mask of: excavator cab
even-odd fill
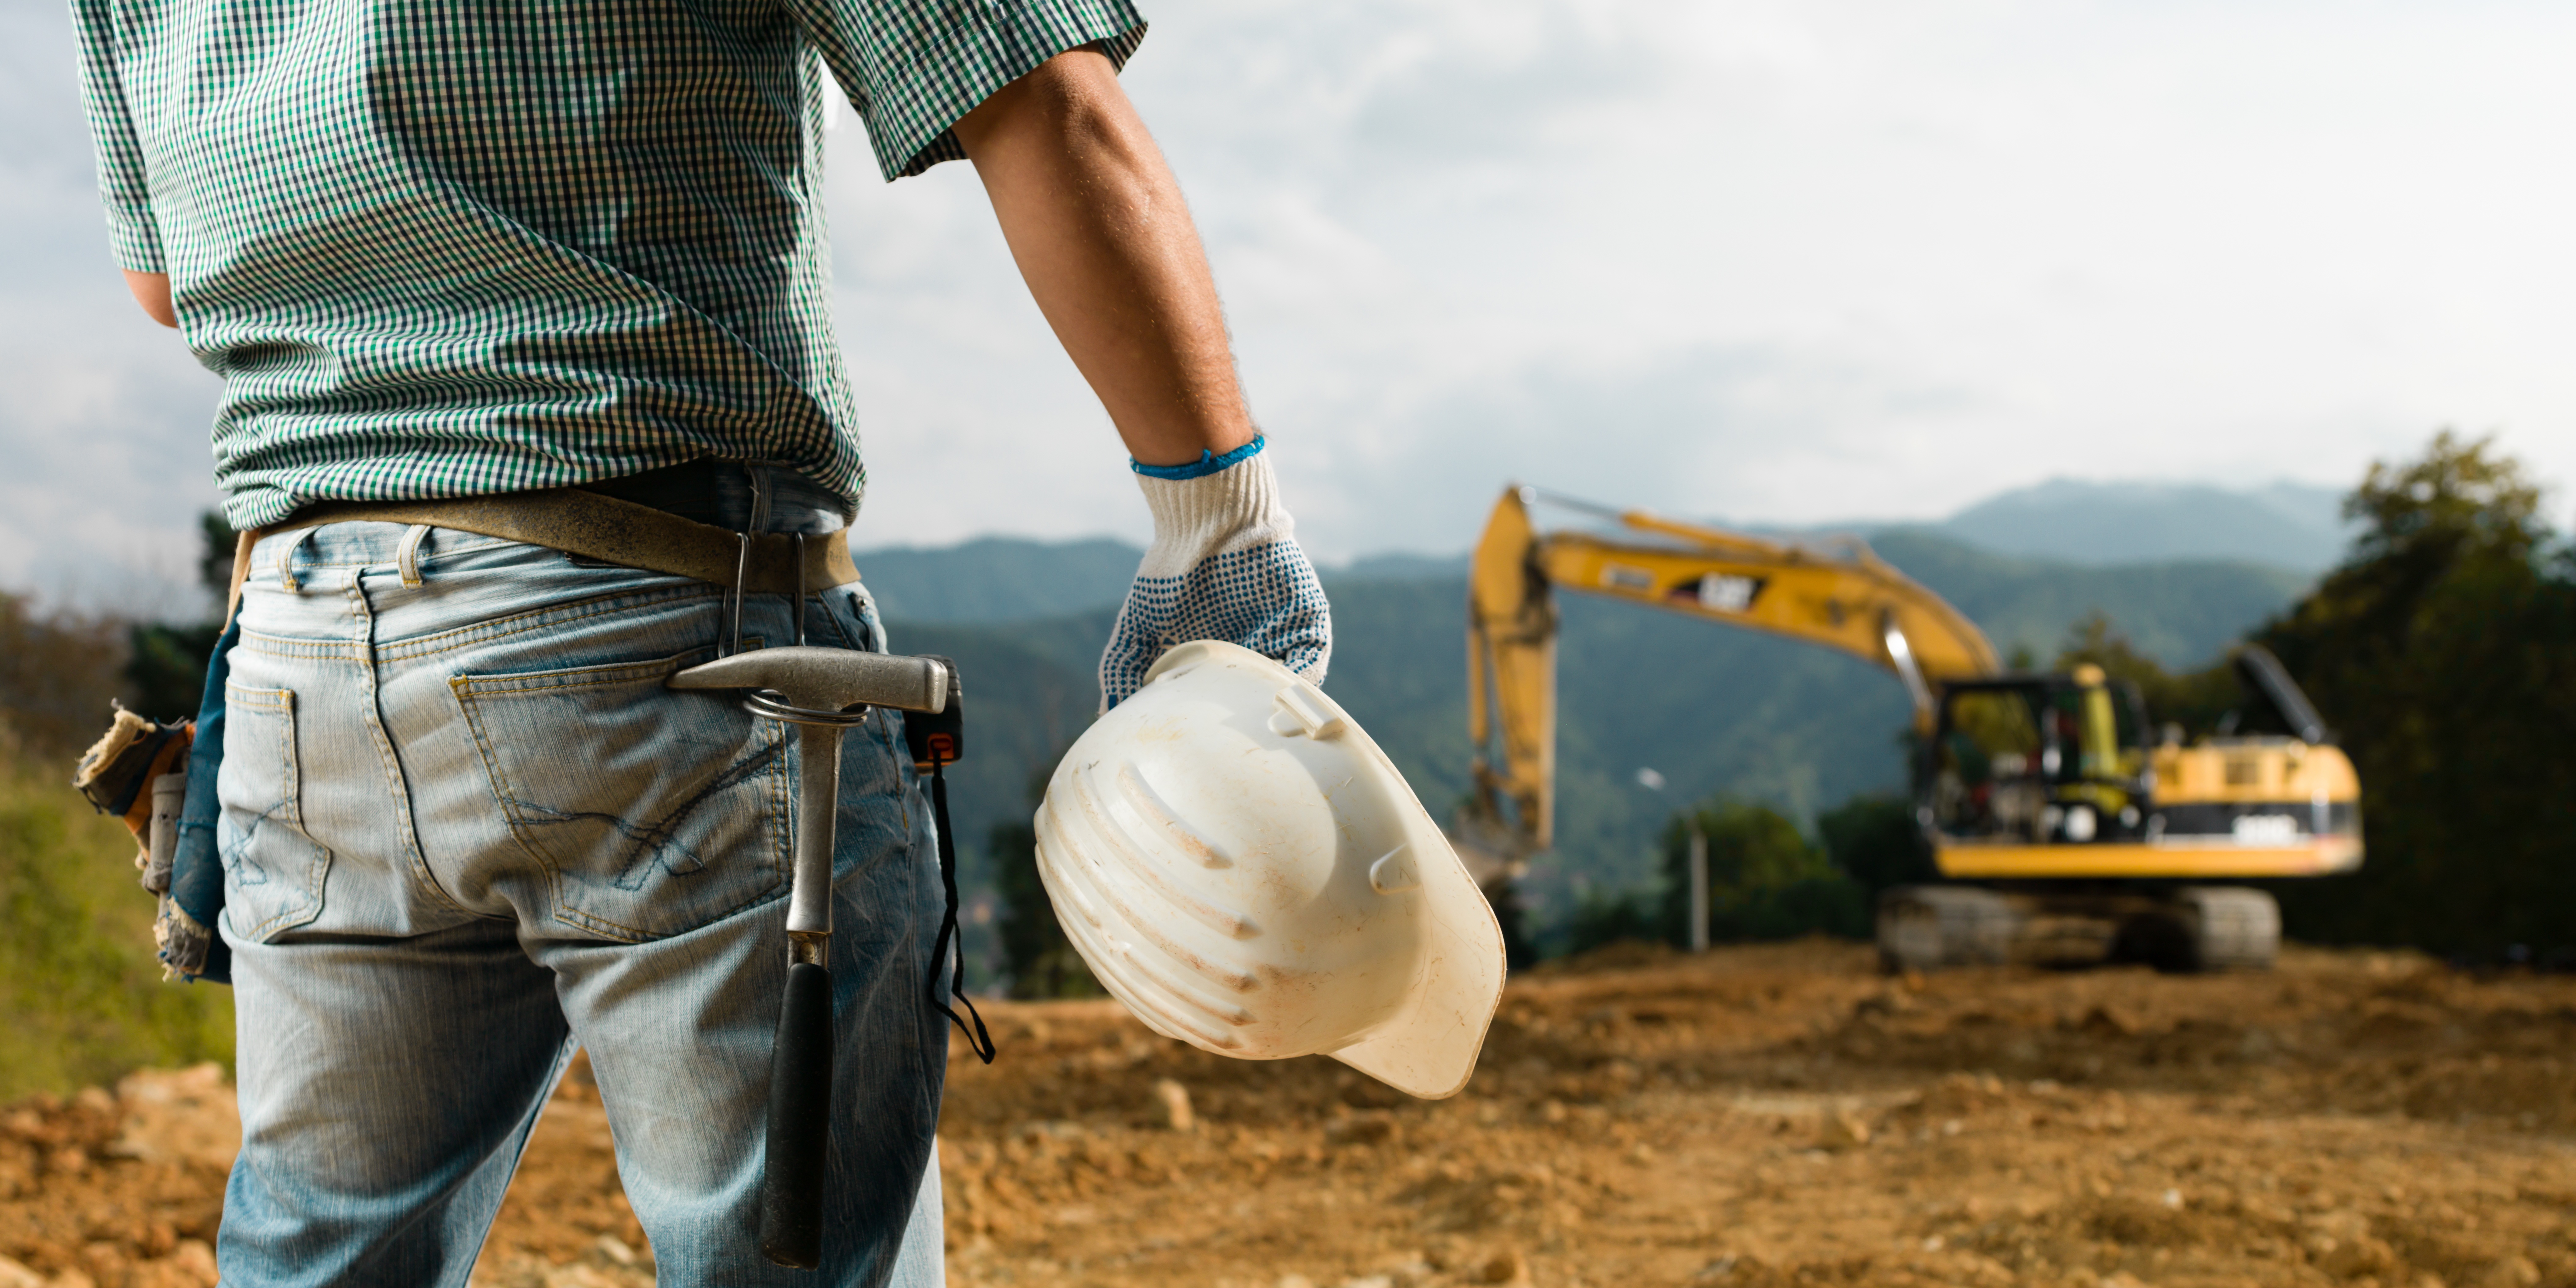
[[[2084,666],[2064,675],[2014,675],[1956,682],[1944,687],[1935,720],[1926,803],[1935,835],[1943,839],[2039,845],[2133,841],[2142,838],[2150,819],[2151,798],[2143,705],[2135,685],[2108,680],[2098,667]]]
[[[2095,879],[2198,880],[2309,876],[2349,870],[2362,859],[2357,782],[2350,763],[2276,658],[2250,643],[2236,654],[2248,711],[2289,733],[2236,733],[2239,717],[2232,714],[2219,732],[2185,746],[2175,731],[2149,742],[2149,724],[2137,688],[2086,664],[2063,675],[1960,678],[1943,683],[1919,785],[1921,816],[1943,875],[1970,880]]]

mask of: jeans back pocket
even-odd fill
[[[672,672],[709,656],[704,650],[674,658],[531,673],[456,676],[450,681],[512,835],[549,878],[551,914],[558,922],[607,938],[635,943],[690,931],[773,895],[784,884],[791,833],[790,738],[777,727],[756,720],[728,694],[666,690],[662,683]]]
[[[301,801],[295,692],[226,683],[224,756],[218,778],[217,851],[227,876],[224,917],[230,934],[261,942],[316,918],[321,912],[330,852],[305,832]]]

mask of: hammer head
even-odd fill
[[[950,684],[947,665],[941,659],[809,646],[763,648],[735,654],[677,672],[666,680],[666,688],[680,689],[770,690],[796,707],[838,711],[861,705],[937,714],[944,708]]]

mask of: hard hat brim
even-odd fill
[[[1344,1064],[1420,1099],[1445,1099],[1461,1091],[1473,1073],[1483,1040],[1500,1000],[1506,968],[1502,933],[1487,898],[1393,762],[1355,720],[1320,690],[1307,686],[1345,725],[1340,734],[1381,770],[1403,812],[1402,826],[1421,881],[1420,897],[1428,901],[1427,932],[1418,980],[1405,1005],[1360,1041],[1327,1053]],[[1212,658],[1275,670],[1282,681],[1303,682],[1278,662],[1254,651],[1221,641],[1193,641],[1168,650],[1146,674],[1149,685],[1162,672]]]
[[[1419,985],[1407,1007],[1360,1042],[1330,1053],[1332,1057],[1399,1090],[1423,1099],[1446,1099],[1463,1089],[1471,1076],[1501,994],[1506,965],[1502,935],[1491,906],[1426,812],[1421,820],[1429,839],[1416,843],[1417,852],[1433,860],[1422,864],[1423,896],[1433,903]]]

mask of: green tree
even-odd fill
[[[1100,997],[1106,994],[1063,931],[1037,865],[1037,837],[1029,814],[995,824],[988,833],[987,852],[995,868],[994,885],[1001,907],[997,933],[1011,997],[1025,999]],[[1029,793],[1032,810],[1043,795],[1046,780],[1043,773],[1031,782]]]
[[[1486,888],[1484,892],[1501,931],[1507,970],[1518,971],[1535,964],[1541,955],[1531,931],[1532,916],[1522,897],[1517,883],[1506,881]]]
[[[128,659],[124,667],[125,698],[139,713],[160,721],[191,719],[198,711],[212,649],[221,633],[220,615],[229,589],[236,535],[218,512],[209,510],[199,514],[201,546],[197,567],[201,584],[212,598],[213,615],[194,624],[165,622],[133,624],[128,631]]]
[[[2344,510],[2365,525],[2349,559],[2259,635],[2303,685],[2354,761],[2362,783],[2366,865],[2353,878],[2281,884],[2288,930],[2311,938],[2413,944],[2444,952],[2486,954],[2515,943],[2543,949],[2576,943],[2566,912],[2576,905],[2576,762],[2566,743],[2576,726],[2576,554],[2540,520],[2541,491],[2488,439],[2469,440],[2445,431],[2414,461],[2374,464]]]
[[[167,724],[193,719],[199,712],[210,656],[222,630],[219,623],[186,624],[142,623],[127,627],[127,660],[123,669],[123,700],[141,715]]]
[[[1688,842],[1694,824],[1707,839],[1711,942],[1777,940],[1817,932],[1860,938],[1870,934],[1870,916],[1865,889],[1799,832],[1794,823],[1768,806],[1721,799],[1671,819],[1663,835],[1663,885],[1658,922],[1664,938],[1677,946],[1688,943]]]
[[[1861,794],[1818,816],[1817,824],[1824,851],[1834,866],[1861,886],[1872,908],[1878,894],[1891,887],[1939,880],[1939,875],[1911,799],[1883,794]]]
[[[2151,722],[2178,727],[2189,738],[2240,727],[2250,714],[2230,659],[2223,656],[2201,670],[2172,673],[2117,631],[2108,616],[2096,610],[2072,625],[2052,669],[2061,673],[2083,664],[2099,666],[2110,679],[2136,684]]]
[[[1654,942],[1667,940],[1660,894],[1639,895],[1632,891],[1608,891],[1593,886],[1580,889],[1564,926],[1564,951],[1570,955],[1621,942]]]

